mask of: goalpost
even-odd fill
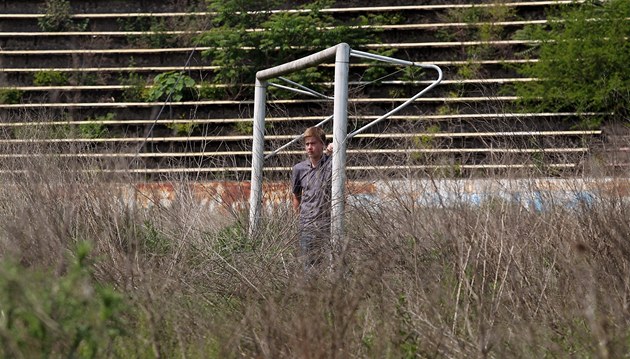
[[[346,169],[346,152],[348,140],[379,122],[395,114],[441,82],[443,75],[441,69],[435,65],[414,62],[353,50],[345,43],[341,43],[332,47],[294,61],[257,72],[256,76],[254,105],[252,159],[249,222],[248,232],[251,239],[256,234],[262,206],[262,188],[264,159],[264,136],[266,105],[266,89],[269,84],[297,92],[315,95],[321,95],[315,92],[297,84],[302,90],[269,83],[268,80],[320,64],[335,57],[334,100],[333,115],[316,126],[320,126],[329,120],[333,118],[333,139],[331,209],[331,238],[333,246],[343,240],[344,231]],[[348,83],[350,57],[355,57],[380,61],[407,66],[414,66],[433,69],[437,71],[438,77],[427,87],[397,107],[348,135],[347,131]],[[288,144],[276,150],[274,154],[303,137],[299,136]]]

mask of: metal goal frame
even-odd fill
[[[335,57],[334,102],[333,115],[316,126],[320,126],[329,120],[333,118],[333,138],[331,208],[331,238],[334,249],[336,244],[343,243],[344,231],[346,173],[346,153],[348,140],[379,122],[393,115],[436,86],[442,81],[443,73],[437,65],[412,62],[351,49],[347,43],[341,43],[324,50],[296,60],[257,72],[255,84],[255,91],[253,125],[252,163],[251,172],[249,208],[249,224],[248,233],[251,239],[257,234],[258,226],[261,215],[262,201],[262,190],[264,159],[264,136],[266,105],[266,92],[267,86],[272,85],[299,92],[314,95],[320,95],[299,85],[302,90],[276,85],[268,81],[275,78],[310,67],[318,65]],[[437,79],[421,91],[397,107],[350,134],[347,133],[347,121],[349,64],[351,57],[355,57],[392,63],[407,66],[414,66],[436,70],[438,74]],[[273,152],[272,155],[303,137],[298,135],[294,140]]]

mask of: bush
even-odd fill
[[[72,30],[78,30],[82,31],[86,29],[88,24],[88,19],[84,20],[83,22],[75,23],[72,18],[72,9],[69,0],[47,0],[45,4],[45,15],[38,20],[38,25],[41,30],[47,32],[58,32]]]
[[[173,131],[174,135],[182,135],[187,136],[191,135],[196,128],[197,128],[197,124],[193,122],[179,123],[181,122],[172,122],[174,123],[170,123],[166,124],[166,127]]]
[[[34,76],[33,84],[36,86],[64,86],[69,84],[69,80],[67,75],[61,72],[57,71],[39,71]]]
[[[21,101],[24,92],[16,89],[6,88],[8,89],[0,89],[0,104],[19,104]]]
[[[108,128],[102,123],[98,122],[103,121],[111,120],[115,119],[115,113],[108,113],[103,116],[97,116],[92,119],[87,119],[92,123],[88,123],[79,125],[79,131],[82,138],[100,138],[108,133]]]
[[[122,97],[124,101],[131,102],[136,102],[143,101],[145,96],[146,88],[146,80],[136,73],[131,72],[126,76],[121,76],[120,83],[125,86],[122,93]]]
[[[2,357],[74,357],[85,358],[106,357],[111,355],[111,346],[115,338],[123,334],[123,322],[121,318],[124,309],[122,296],[109,287],[97,284],[92,280],[88,258],[89,246],[85,243],[80,243],[73,254],[74,258],[67,272],[58,278],[52,271],[23,267],[6,259],[0,264],[0,303],[2,303],[2,320],[0,320],[0,353]]]
[[[630,91],[630,44],[627,40],[630,35],[630,27],[627,20],[630,16],[630,2],[623,0],[613,0],[604,2],[592,1],[562,7],[560,11],[549,15],[550,24],[548,29],[531,27],[518,34],[540,41],[540,46],[532,51],[540,60],[520,70],[523,75],[541,79],[537,82],[519,83],[516,88],[518,95],[523,97],[526,104],[539,110],[588,112],[593,111],[613,112],[616,118],[625,118],[629,115]]]

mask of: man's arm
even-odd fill
[[[292,202],[294,211],[299,215],[300,211],[300,204],[301,200],[299,196],[295,194],[293,194],[293,198]]]
[[[292,203],[293,208],[296,214],[300,215],[300,208],[302,189],[300,173],[297,166],[294,166],[292,172],[291,181]]]

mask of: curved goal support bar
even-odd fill
[[[387,113],[364,126],[354,131],[347,135],[347,139],[350,139],[360,133],[395,114],[436,86],[443,80],[443,72],[437,65],[429,64],[417,63],[375,54],[354,50],[350,50],[350,56],[392,63],[407,66],[413,66],[433,69],[437,71],[438,75],[437,79],[421,91],[397,107]]]
[[[300,140],[303,139],[304,135],[302,134],[300,135],[289,142],[268,154],[263,159],[267,159],[274,156],[275,155],[291,145]],[[313,127],[320,127],[327,123],[332,119],[333,119],[334,115],[330,115],[330,116],[320,122]]]
[[[328,96],[320,93],[314,90],[295,82],[283,77],[278,77],[279,79],[297,87],[297,88],[290,87],[269,82],[267,83],[270,85],[279,88],[298,93],[300,93],[319,98],[331,100],[334,100],[334,97]]]

